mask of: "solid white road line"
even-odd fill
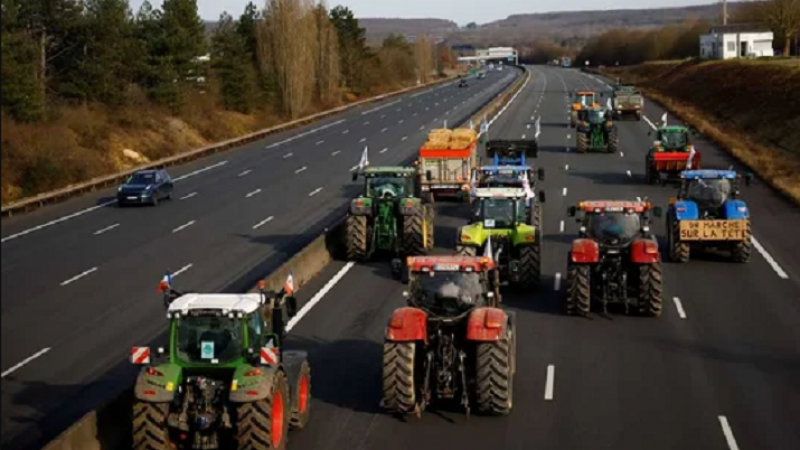
[[[564,187],[563,190],[563,196],[567,196],[568,189],[566,188],[568,187]]]
[[[96,267],[93,268],[88,270],[65,281],[61,283],[61,287],[66,286],[75,282],[97,271],[99,269]]]
[[[547,368],[547,375],[546,380],[545,393],[544,397],[546,401],[552,401],[554,397],[554,388],[555,370],[555,366],[551,364]]]
[[[252,227],[254,231],[255,230],[258,229],[272,221],[274,218],[275,217],[271,216],[266,219],[260,222]]]
[[[560,228],[560,233],[563,233],[565,230],[565,223],[562,219],[560,222],[559,230]]]
[[[561,273],[557,273],[555,274],[554,287],[554,291],[560,291],[561,287],[562,278],[562,274]]]
[[[177,271],[171,274],[173,278],[177,277],[185,273],[193,267],[193,264],[188,264]]]
[[[769,253],[766,250],[757,239],[753,235],[752,242],[757,251],[761,254],[770,265],[780,278],[785,279],[789,279],[788,275]]]
[[[290,320],[286,327],[287,332],[291,331],[303,317],[305,317],[311,309],[319,303],[352,268],[355,264],[355,262],[349,262],[307,303],[298,311],[297,315]]]
[[[654,130],[658,129],[657,128],[657,127],[648,117],[644,116],[642,116],[642,117],[649,126]]]
[[[178,233],[190,227],[196,223],[195,219],[173,230],[173,233]]]
[[[673,300],[680,318],[682,319],[686,319],[687,317],[684,309],[680,299],[678,297],[674,297]]]
[[[307,170],[307,166],[304,166],[300,168],[296,170],[295,169],[295,174],[299,174]]]
[[[106,233],[120,226],[120,225],[121,224],[118,223],[114,224],[99,230],[94,233],[94,235],[101,235]]]
[[[196,192],[192,192],[180,198],[179,197],[179,201],[183,201],[197,196],[199,194]]]
[[[320,127],[319,127],[297,135],[282,141],[272,144],[265,148],[271,149],[279,146],[283,144],[291,142],[304,137],[346,122],[346,118]]]
[[[250,198],[261,193],[263,191],[260,189],[258,189],[254,191],[247,194],[246,197],[246,198]]]
[[[739,448],[730,425],[726,416],[718,416],[719,421],[729,448],[731,450],[739,450]]]
[[[316,195],[322,191],[324,189],[321,187],[313,191],[309,194],[309,197],[315,196]]]
[[[184,175],[173,179],[173,182],[179,182],[193,177],[220,167],[227,165],[229,161],[224,161],[198,170]]]
[[[246,170],[237,175],[240,178],[248,175],[253,172],[251,171],[253,170],[249,169],[247,170]]]
[[[4,378],[20,369],[34,360],[44,355],[52,349],[48,347],[41,350],[35,354],[28,358],[27,358],[18,364],[2,372],[2,378]]]

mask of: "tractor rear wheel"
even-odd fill
[[[257,402],[243,404],[238,407],[237,414],[237,436],[238,450],[266,450],[270,449],[283,450],[287,448],[287,438],[292,411],[291,407],[288,383],[285,374],[281,371],[277,371],[274,375],[271,394],[265,399]]]
[[[310,412],[312,395],[311,382],[311,369],[308,362],[304,361],[301,367],[300,373],[297,381],[298,385],[296,390],[297,394],[296,399],[294,399],[294,406],[290,424],[291,428],[297,430],[303,429],[308,423],[310,419]]]
[[[662,313],[663,303],[662,271],[660,263],[640,265],[639,272],[639,310],[641,315],[652,317],[660,317]]]
[[[413,412],[417,405],[417,390],[415,381],[416,365],[416,343],[405,343],[385,342],[383,353],[383,406],[391,412],[399,414],[407,414]]]
[[[133,408],[133,450],[171,450],[173,445],[170,439],[170,435],[167,420],[169,413],[169,403],[151,403],[139,401],[135,401]]]
[[[619,148],[619,137],[617,128],[612,128],[609,133],[607,149],[609,153],[616,153]]]
[[[732,258],[734,262],[741,263],[745,263],[750,262],[752,250],[752,233],[749,219],[746,223],[745,239],[742,241],[734,243],[732,249]]]
[[[435,236],[435,209],[431,204],[425,208],[427,220],[426,222],[427,244],[427,249],[429,250],[434,248],[435,244],[434,240]]]
[[[533,244],[520,247],[519,253],[520,263],[520,281],[522,286],[526,288],[531,288],[539,284],[541,277],[541,236],[536,229],[535,240]]]
[[[462,256],[472,257],[477,256],[477,248],[472,246],[465,246],[457,245],[456,247],[456,251],[457,255]]]
[[[417,256],[427,254],[427,244],[426,240],[428,236],[426,219],[425,215],[426,213],[424,209],[420,208],[415,210],[413,215],[403,217],[403,234],[402,238],[403,246],[403,251],[406,256]]]
[[[494,415],[506,415],[511,412],[513,405],[513,389],[515,333],[509,324],[505,334],[500,340],[493,342],[479,342],[476,347],[476,399],[479,412],[483,414]]]
[[[586,133],[578,132],[576,136],[577,139],[576,148],[579,153],[586,153],[588,148],[588,136]]]
[[[573,315],[578,314],[585,317],[589,315],[591,304],[591,266],[586,264],[577,264],[570,262],[568,267],[566,281],[566,315]],[[571,258],[571,254],[568,258]]]
[[[668,216],[669,229],[668,234],[668,238],[670,253],[670,261],[678,263],[687,263],[690,258],[690,247],[689,243],[680,241],[680,223],[672,212]]]
[[[534,227],[537,233],[540,233],[541,225],[541,208],[538,202],[532,201],[531,209],[530,214],[530,225]]]
[[[368,217],[364,216],[348,216],[346,225],[347,229],[346,239],[347,247],[347,258],[352,261],[365,261],[368,255],[369,237]]]

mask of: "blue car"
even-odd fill
[[[165,199],[172,199],[174,192],[174,183],[165,169],[156,169],[154,170],[144,170],[138,171],[131,175],[125,183],[119,187],[117,197],[119,206],[134,205],[148,205],[157,206],[160,200]]]

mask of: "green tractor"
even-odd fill
[[[131,358],[134,364],[143,366],[135,385],[133,411],[133,450],[241,450],[286,449],[289,429],[303,429],[310,420],[311,371],[305,351],[281,351],[280,344],[284,337],[287,320],[296,313],[296,301],[285,289],[278,293],[268,292],[262,287],[258,294],[182,294],[171,288],[168,275],[161,286],[169,322],[169,349],[160,348],[151,359],[150,347],[133,347]]]
[[[349,260],[362,261],[369,260],[376,251],[394,254],[393,269],[395,274],[399,276],[402,269],[401,256],[424,256],[434,245],[434,209],[431,203],[425,202],[420,198],[421,182],[416,168],[400,167],[370,167],[352,175],[355,182],[360,174],[365,180],[365,194],[355,199],[351,203],[346,225],[347,230],[346,239],[347,256]]]
[[[590,150],[603,150],[609,153],[614,153],[618,151],[619,147],[619,138],[617,126],[611,120],[611,112],[601,107],[595,107],[579,111],[580,121],[577,126],[576,137],[576,147],[578,152],[585,153]]]
[[[464,256],[476,256],[480,248],[485,248],[484,252],[498,264],[502,282],[506,283],[510,282],[524,288],[531,288],[539,284],[541,277],[541,229],[529,224],[526,190],[521,188],[506,187],[504,188],[479,188],[474,190],[473,213],[469,224],[459,229],[456,248],[458,254]]]

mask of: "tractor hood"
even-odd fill
[[[488,240],[489,236],[510,242],[513,246],[531,244],[535,243],[536,238],[536,231],[534,227],[520,222],[515,228],[494,228],[490,229],[485,227],[483,222],[465,226],[460,229],[457,237],[457,241],[461,245],[483,247]]]

